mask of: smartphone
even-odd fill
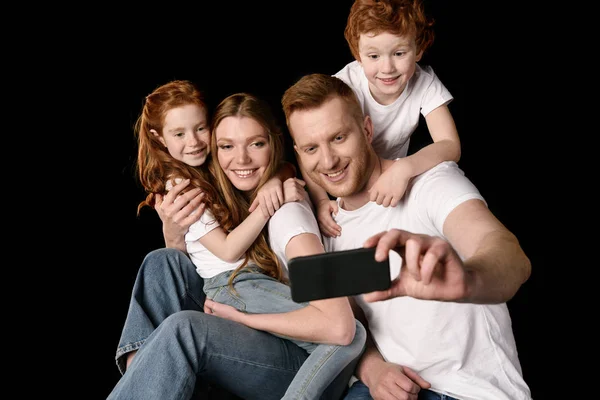
[[[355,295],[375,291],[388,289],[391,285],[389,259],[379,262],[374,259],[375,248],[356,248],[358,249],[345,250],[307,256],[301,256],[293,258],[288,261],[288,267],[292,299],[297,303],[315,300]]]

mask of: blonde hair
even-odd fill
[[[221,194],[224,203],[222,209],[217,212],[215,216],[224,230],[229,232],[239,225],[249,214],[248,209],[262,185],[275,176],[277,171],[283,166],[283,153],[282,134],[270,109],[269,105],[264,101],[248,93],[236,93],[222,100],[215,110],[211,126],[211,152],[213,156],[210,166]],[[220,166],[217,155],[218,150],[216,135],[216,131],[222,120],[228,117],[238,117],[240,116],[251,118],[263,127],[267,135],[271,151],[269,163],[256,189],[249,193],[240,191],[235,188]],[[268,228],[266,226],[247,251],[245,262],[236,269],[229,279],[230,287],[237,273],[251,261],[265,274],[280,281],[285,282],[283,271],[279,261],[268,244]]]

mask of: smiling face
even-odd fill
[[[166,112],[164,120],[164,125],[161,134],[153,130],[152,132],[167,149],[170,155],[174,158],[191,166],[200,166],[204,164],[210,151],[210,133],[207,118],[207,114],[205,109],[195,104],[190,104],[173,108]]]
[[[295,143],[294,147],[304,170],[316,184],[322,187],[330,194],[337,197],[355,195],[364,188],[370,176],[372,169],[371,153],[369,144],[372,137],[372,126],[370,118],[366,117],[362,120],[358,119],[355,114],[349,111],[347,103],[339,97],[333,97],[317,108],[295,111],[289,116],[288,125]]]
[[[221,120],[215,130],[218,162],[226,176],[237,189],[243,191],[252,191],[257,187],[270,162],[271,148],[268,135],[264,128],[254,119],[242,116],[230,116]]]
[[[423,51],[417,53],[414,35],[397,35],[387,32],[376,34],[360,34],[358,46],[360,57],[360,62],[363,67],[365,75],[369,83],[369,89],[376,101],[384,105],[390,104],[398,98],[404,90],[410,78],[414,75],[416,64],[421,58]]]

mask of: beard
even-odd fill
[[[372,170],[370,159],[370,152],[365,151],[350,158],[350,161],[344,160],[347,164],[344,179],[338,182],[333,182],[329,180],[320,173],[316,171],[311,172],[310,176],[313,181],[326,190],[327,193],[335,197],[344,197],[353,195],[359,192],[366,186]],[[367,146],[366,142],[364,145]]]

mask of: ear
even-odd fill
[[[423,55],[423,50],[421,50],[417,53],[416,58],[417,63],[419,61],[420,61]]]
[[[300,153],[299,152],[297,145],[294,143],[293,147],[296,153]]]
[[[150,131],[163,145],[163,146],[167,147],[166,143],[163,137],[160,135],[158,133],[155,129],[150,129]]]
[[[373,138],[373,126],[372,121],[369,115],[364,116],[363,126],[365,134],[365,135],[369,143],[371,143]]]

